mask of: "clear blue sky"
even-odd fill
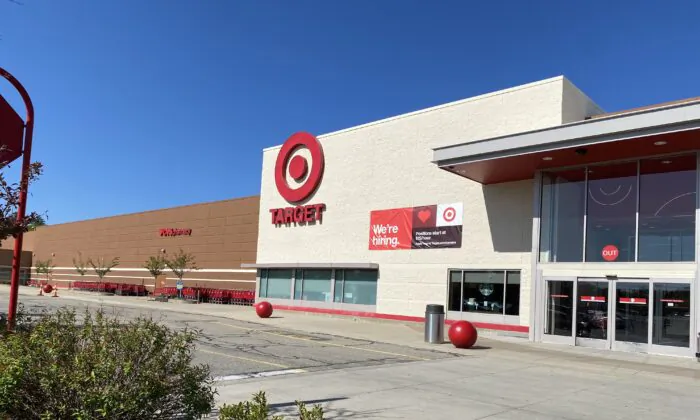
[[[48,212],[49,224],[256,194],[259,190],[262,148],[282,143],[293,131],[304,130],[320,134],[471,96],[563,74],[609,111],[700,95],[700,1],[679,2],[593,1],[446,1],[434,2],[398,0],[309,1],[179,0],[21,0],[23,6],[0,0],[0,64],[18,77],[30,91],[37,110],[34,157],[46,165],[45,175],[32,189],[30,208]],[[17,105],[17,98],[3,81],[0,92]]]

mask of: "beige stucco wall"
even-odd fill
[[[427,303],[447,303],[447,268],[521,269],[522,273],[520,324],[529,325],[529,309],[533,194],[532,181],[485,186],[438,169],[432,162],[432,148],[558,125],[563,121],[565,79],[558,77],[317,137],[324,149],[326,164],[324,178],[318,190],[308,203],[325,203],[327,207],[322,224],[310,226],[273,226],[268,209],[289,206],[277,192],[274,180],[274,168],[279,146],[265,150],[263,156],[259,236],[257,263],[329,263],[370,262],[379,264],[380,270],[376,310],[381,313],[421,316]],[[458,249],[385,251],[370,251],[368,247],[370,212],[376,210],[456,202],[464,202],[463,245]],[[579,107],[570,107],[568,119],[574,118]]]

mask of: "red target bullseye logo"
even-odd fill
[[[456,211],[453,207],[449,207],[444,210],[443,215],[443,219],[447,222],[451,222],[455,219],[456,215]]]
[[[305,132],[298,132],[289,137],[283,145],[277,157],[275,167],[275,178],[276,186],[281,196],[290,203],[297,203],[303,201],[312,195],[320,184],[324,169],[324,155],[321,145],[313,135]],[[311,164],[309,165],[306,158],[298,155],[291,157],[299,148],[306,148],[311,154]],[[289,186],[286,177],[288,167],[291,177],[296,181],[300,181],[307,177],[300,186],[294,189]]]

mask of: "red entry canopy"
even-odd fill
[[[22,153],[24,130],[24,122],[7,101],[0,95],[0,145],[5,147],[0,152],[0,163],[9,163],[20,157]]]
[[[676,154],[693,151],[700,149],[700,130],[691,130],[644,137],[586,145],[582,147],[575,147],[536,152],[470,162],[442,167],[443,169],[484,184],[490,184],[532,179],[537,170],[545,170],[573,166],[580,166],[611,161],[628,160],[655,156]]]

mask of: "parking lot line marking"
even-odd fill
[[[385,351],[370,349],[359,347],[340,344],[324,342],[322,343],[306,338],[290,336],[282,334],[250,328],[238,326],[221,322],[216,323],[233,328],[243,330],[276,336],[290,339],[310,342],[315,344],[332,346],[342,348],[358,350],[363,351],[394,356],[424,361],[429,361],[431,359],[397,353]]]
[[[255,373],[245,374],[231,375],[216,377],[214,379],[215,382],[232,381],[246,379],[261,378],[294,374],[306,373],[305,369],[287,369],[285,370],[271,371],[267,371]]]
[[[247,361],[255,363],[267,365],[284,369],[290,369],[290,367],[288,366],[270,362],[263,361],[255,359],[245,358],[247,357],[236,356],[218,352],[216,352],[199,348],[198,351],[211,354]]]

